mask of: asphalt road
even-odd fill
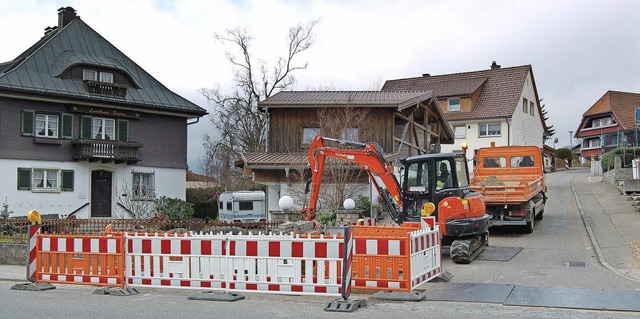
[[[426,317],[436,319],[468,318],[481,319],[520,318],[621,318],[638,318],[638,314],[627,312],[597,311],[551,308],[506,306],[499,304],[465,303],[455,302],[393,302],[368,300],[368,305],[351,313],[324,312],[324,306],[334,299],[323,297],[310,297],[255,294],[245,294],[246,299],[234,302],[191,301],[186,297],[197,292],[190,290],[166,290],[142,289],[140,295],[121,297],[91,294],[95,288],[84,286],[58,285],[56,290],[37,292],[11,290],[12,281],[0,281],[0,306],[3,318],[93,318],[97,319],[130,318],[142,319],[147,318],[321,318],[331,318],[342,317],[380,319],[399,318],[422,318]],[[354,295],[351,299],[371,297]]]
[[[538,287],[559,287],[628,290],[640,290],[640,284],[623,278],[614,274],[599,263],[595,252],[581,219],[570,185],[571,180],[575,175],[589,173],[584,170],[569,170],[547,174],[546,179],[548,186],[548,198],[543,220],[536,222],[534,232],[530,235],[513,228],[490,228],[490,245],[498,247],[523,247],[520,252],[508,262],[477,260],[468,265],[456,265],[449,258],[443,257],[443,269],[454,275],[452,282],[468,283],[499,283]],[[569,267],[568,265],[582,265],[584,263],[585,267]]]
[[[375,300],[369,295],[352,295],[350,300],[364,299],[368,302],[367,306],[348,314],[324,312],[325,305],[336,298],[326,297],[292,296],[261,294],[243,294],[247,299],[235,302],[193,301],[186,298],[190,295],[201,293],[196,290],[164,289],[140,289],[141,295],[122,297],[92,294],[95,288],[86,286],[60,285],[54,290],[38,292],[18,291],[9,288],[17,282],[0,281],[0,309],[3,318],[242,318],[333,318],[341,316],[360,318],[467,318],[640,318],[640,313],[515,306],[509,306],[498,303],[447,302],[439,301],[404,302]],[[640,285],[614,274],[598,263],[595,252],[580,218],[570,185],[571,178],[586,171],[560,171],[547,176],[549,198],[543,220],[538,222],[532,235],[512,229],[498,230],[492,229],[490,243],[492,247],[522,247],[523,249],[509,261],[476,260],[468,265],[455,265],[447,258],[443,257],[443,269],[454,275],[452,283],[485,283],[508,284],[530,287],[558,287],[640,291]],[[584,267],[567,267],[571,264],[584,264]]]

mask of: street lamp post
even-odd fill
[[[571,163],[573,159],[573,154],[572,139],[572,135],[573,131],[569,131],[570,137],[570,146],[571,158],[569,160],[570,166],[569,164],[570,168],[572,166]]]
[[[572,135],[573,131],[569,131],[570,137],[570,148],[572,152]]]

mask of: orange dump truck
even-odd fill
[[[542,220],[546,198],[546,188],[542,155],[540,147],[532,146],[503,146],[497,147],[492,143],[491,147],[479,148],[475,162],[474,173],[470,188],[475,191],[480,192],[484,197],[486,208],[486,213],[491,215],[490,226],[518,225],[524,227],[525,231],[529,233],[533,232],[535,220]]]

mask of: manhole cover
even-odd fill
[[[566,261],[568,262],[564,262],[564,266],[567,267],[586,267],[586,262],[580,262],[570,261]]]

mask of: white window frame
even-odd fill
[[[600,137],[596,138],[590,139],[588,141],[588,148],[601,148],[602,146],[602,142]]]
[[[460,110],[461,100],[459,97],[456,97],[452,98],[448,98],[447,101],[448,106],[447,108],[448,112],[459,112]],[[456,104],[452,104],[453,99],[454,100],[456,100],[459,102]]]
[[[533,101],[530,101],[529,104],[530,108],[529,109],[529,114],[532,116],[534,116],[535,105]]]
[[[106,118],[92,117],[92,133],[91,137],[94,139],[103,140],[116,140],[115,135],[116,128],[115,127],[115,120]]]
[[[97,81],[98,77],[98,71],[89,69],[83,69],[83,81],[88,80]]]
[[[60,118],[58,115],[42,114],[35,114],[35,137],[54,138],[58,138],[59,134],[60,122]]]
[[[466,138],[466,125],[461,125],[463,126],[455,126],[454,129],[454,134],[456,139],[459,138]]]
[[[479,137],[496,137],[501,136],[501,123],[483,123],[479,124]],[[499,126],[498,127],[498,131],[494,134],[490,134],[490,126],[494,126],[495,125]],[[485,133],[483,135],[483,128],[485,129]]]
[[[32,188],[32,192],[60,192],[61,188],[60,181],[60,174],[61,170],[57,168],[32,168],[31,178]]]
[[[109,83],[113,83],[113,73],[109,72],[99,72],[99,80],[100,82]]]
[[[318,127],[303,127],[302,145],[309,145],[312,143],[313,139],[316,135],[320,133],[320,128]]]
[[[529,113],[528,106],[529,106],[528,101],[526,98],[523,98],[523,105],[522,103],[523,108],[524,109],[522,109],[525,114],[528,114]]]
[[[156,195],[155,190],[155,172],[140,172],[132,171],[132,200],[155,200]]]

